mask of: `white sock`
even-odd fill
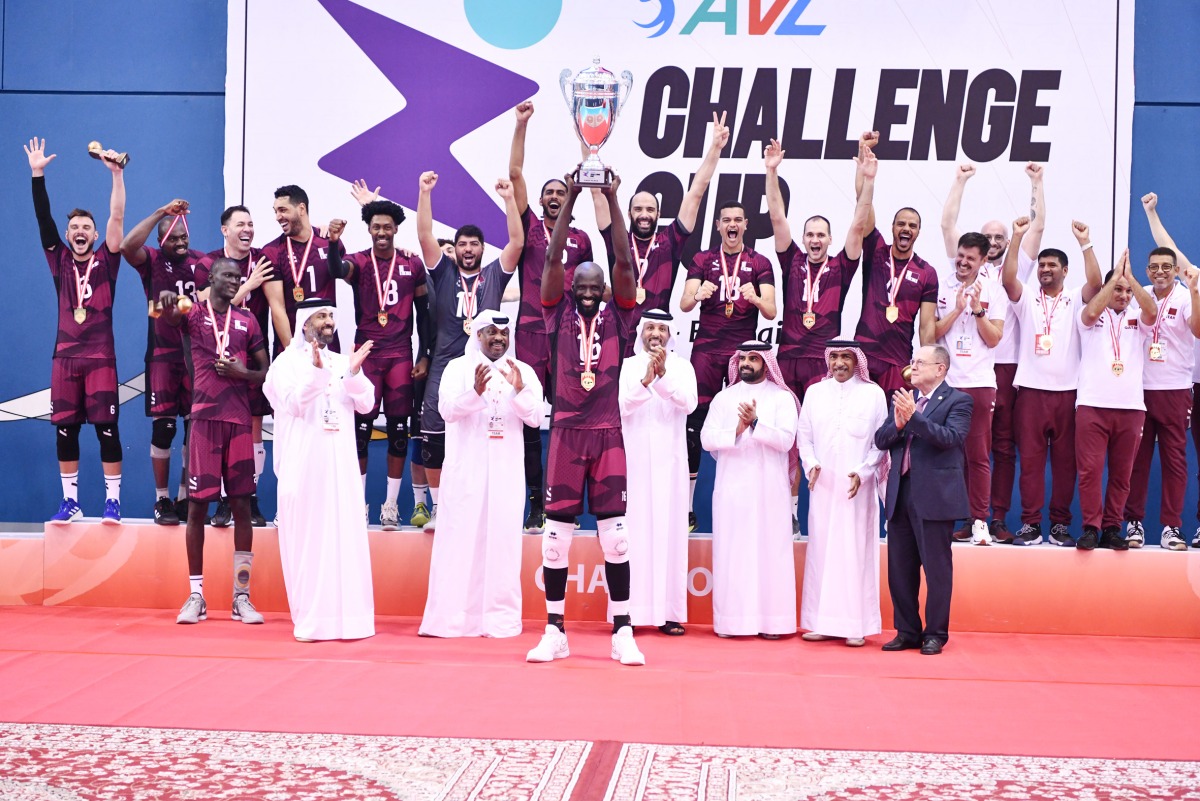
[[[689,495],[689,511],[694,511],[694,499],[697,483],[697,476],[690,476]]]
[[[106,499],[119,501],[121,484],[121,474],[113,476],[105,475]]]
[[[548,614],[552,614],[565,615],[565,599],[561,600],[555,601],[546,600],[546,605]]]
[[[360,476],[363,488],[365,493],[367,481],[367,477],[366,473],[361,473]]]
[[[430,486],[429,490],[432,501],[434,507],[436,507],[438,503],[439,489],[438,487],[434,487]]]
[[[156,500],[162,500],[168,498],[168,488],[162,487],[156,487],[155,491],[156,493]]]
[[[386,502],[395,504],[397,502],[399,493],[401,488],[402,478],[393,478],[389,476],[387,480]]]
[[[179,500],[184,500],[188,498],[187,484],[185,478],[181,476],[176,497]]]
[[[193,576],[189,575],[190,592],[203,596],[203,588],[202,590],[203,579],[202,575]]]
[[[265,466],[266,455],[265,446],[261,441],[254,444],[254,464],[255,466],[254,479],[256,487]]]
[[[794,518],[798,516],[798,495],[791,495],[791,503],[792,513]]]
[[[223,477],[220,484],[220,497],[223,499],[227,498],[227,494]]]
[[[77,500],[78,495],[77,491],[78,479],[78,472],[68,474],[66,473],[60,473],[60,477],[62,485],[63,499]]]
[[[413,485],[414,505],[418,503],[425,503],[427,495],[428,485],[426,484],[414,484]]]

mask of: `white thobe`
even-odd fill
[[[874,434],[888,416],[884,392],[876,385],[853,376],[842,384],[830,377],[809,388],[799,416],[797,443],[805,477],[815,466],[822,468],[809,499],[808,536],[801,604],[801,629],[853,640],[881,632],[879,593],[879,503],[876,493],[878,470],[885,455],[874,446]],[[858,475],[862,483],[853,499],[848,498],[851,472]]]
[[[643,385],[649,359],[644,351],[624,360],[620,377],[619,400],[627,468],[627,529],[630,533],[629,554],[631,585],[629,612],[634,626],[662,626],[668,621],[687,622],[688,529],[689,489],[686,438],[686,417],[696,408],[698,396],[695,372],[690,362],[668,351],[663,376],[655,378],[648,386]]]
[[[493,365],[487,388],[481,396],[474,389],[476,365],[493,363],[476,350],[447,364],[440,385],[439,410],[446,423],[446,451],[441,483],[437,533],[433,543],[427,600],[419,633],[427,636],[450,637],[472,636],[511,637],[521,634],[521,603],[522,527],[525,498],[523,425],[539,426],[543,412],[541,384],[530,366],[515,361],[525,385],[519,394]]]
[[[787,634],[796,633],[796,589],[791,517],[791,497],[787,455],[795,441],[797,414],[793,395],[767,379],[757,384],[739,382],[719,392],[713,400],[701,434],[702,446],[716,457],[716,473],[713,494],[713,617],[715,633],[730,635]],[[757,404],[758,424],[737,436],[739,404],[753,401]]]
[[[350,376],[347,356],[322,349],[322,369],[312,365],[311,346],[306,343],[288,347],[270,366],[263,389],[274,410],[274,467],[278,479],[279,549],[295,637],[314,640],[357,639],[374,635],[374,602],[368,536],[363,514],[364,500],[355,440],[354,413],[369,413],[374,401],[374,387],[362,371]]]

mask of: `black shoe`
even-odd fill
[[[258,503],[257,494],[250,496],[250,519],[252,527],[266,527],[266,520],[259,508]]]
[[[227,527],[231,524],[232,518],[231,506],[227,497],[222,497],[218,503],[217,507],[209,522],[213,527]]]
[[[1042,540],[1042,532],[1040,523],[1028,523],[1022,525],[1012,540],[1012,545],[1025,546],[1029,546],[1041,544]]]
[[[923,655],[937,655],[942,653],[943,646],[935,637],[926,637],[920,647],[920,653]]]
[[[1128,543],[1120,536],[1120,528],[1115,526],[1110,526],[1104,528],[1100,538],[1098,547],[1120,551],[1128,550]]]
[[[1089,551],[1095,549],[1098,543],[1098,533],[1096,528],[1092,526],[1083,526],[1083,533],[1077,542],[1076,549]]]
[[[527,534],[541,534],[545,526],[544,502],[540,491],[535,488],[528,488],[529,512],[523,524],[523,531]]]
[[[688,529],[689,533],[695,532],[697,528],[697,520],[696,515],[694,511],[688,513]]]
[[[174,509],[177,519],[185,524],[188,519],[190,506],[189,499],[186,497],[176,498],[173,504]]]
[[[164,497],[157,500],[153,508],[154,517],[154,521],[157,525],[168,526],[179,526],[180,520],[175,511],[175,506],[169,498]]]
[[[1003,519],[994,519],[989,524],[989,532],[994,542],[1001,544],[1011,544],[1013,541],[1013,535]]]
[[[882,646],[882,651],[900,651],[913,649],[917,649],[922,647],[921,643],[904,639],[898,635],[895,638],[889,641]]]

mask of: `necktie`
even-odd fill
[[[901,471],[902,475],[909,473],[911,457],[910,455],[912,438],[910,434],[907,441],[902,461],[902,467]],[[923,396],[916,401],[915,405],[916,411],[920,412],[924,410],[929,399]]]

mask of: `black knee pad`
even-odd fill
[[[105,463],[121,462],[123,455],[117,424],[95,424],[95,429],[100,448],[101,461]]]
[[[701,433],[708,411],[708,405],[706,404],[697,409],[687,416],[686,425],[686,442],[688,455],[689,473],[696,474],[699,470],[702,452]]]
[[[67,462],[78,461],[80,457],[79,437],[81,425],[61,425],[56,427],[56,447],[58,460]]]
[[[386,420],[388,444],[388,455],[403,459],[407,452],[408,435],[407,418],[402,416],[387,416]]]
[[[355,437],[357,449],[357,454],[359,458],[367,458],[368,448],[371,439],[374,417],[369,415],[365,415],[355,414]]]
[[[445,452],[445,433],[425,433],[422,451],[423,463],[426,468],[440,470],[444,462]]]
[[[152,430],[151,445],[162,450],[170,450],[177,429],[176,418],[155,418],[152,423]]]

